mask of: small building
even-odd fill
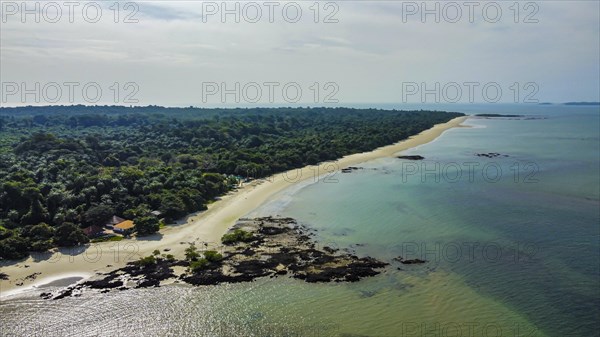
[[[93,237],[97,237],[103,234],[104,234],[104,230],[102,227],[94,225],[90,226],[89,226],[83,229],[83,231],[87,236],[91,238]]]
[[[110,229],[113,229],[115,225],[119,224],[125,221],[126,220],[115,215],[113,215],[103,226]]]
[[[135,226],[134,222],[130,220],[125,220],[113,226],[113,232],[121,234],[126,235],[131,233]]]
[[[150,212],[150,214],[156,217],[159,217],[162,213],[159,211],[157,210],[153,210],[155,211]]]

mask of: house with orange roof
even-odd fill
[[[134,222],[131,220],[125,220],[113,226],[113,232],[125,235],[130,234],[133,230],[135,226]]]

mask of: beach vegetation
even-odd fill
[[[405,139],[433,126],[461,115],[436,111],[386,111],[374,109],[325,108],[282,108],[220,109],[101,106],[61,106],[0,108],[0,225],[5,228],[0,233],[0,259],[24,258],[31,250],[47,248],[49,239],[52,246],[71,246],[87,243],[88,239],[80,229],[93,225],[102,227],[107,217],[115,215],[134,220],[139,235],[152,234],[160,229],[160,223],[146,218],[148,211],[159,211],[163,220],[168,223],[204,209],[209,202],[235,188],[239,182],[262,178],[277,173],[342,157],[348,154],[367,151]],[[48,228],[31,228],[43,223],[54,230],[50,238]]]
[[[54,239],[55,244],[61,247],[70,247],[79,245],[84,244],[89,242],[89,238],[86,236],[81,228],[75,224],[69,222],[65,222],[56,228]]]
[[[227,244],[233,244],[239,242],[249,242],[253,240],[255,236],[251,233],[240,229],[236,229],[231,233],[224,234],[222,237],[222,243]]]
[[[213,250],[203,251],[204,258],[210,262],[220,262],[223,258],[222,254],[221,254],[216,251]]]
[[[115,235],[113,236],[105,236],[94,238],[90,240],[91,243],[110,242],[114,242],[121,241],[125,238],[124,237],[120,235]]]
[[[138,235],[150,235],[156,233],[160,228],[159,220],[153,216],[145,216],[138,218],[134,219],[135,227],[136,232],[137,231]]]
[[[194,244],[190,244],[188,248],[186,248],[185,253],[186,260],[191,261],[195,261],[199,259],[200,255],[200,254],[197,250],[196,246]]]
[[[193,272],[197,272],[201,270],[203,270],[207,268],[209,264],[209,262],[208,260],[204,258],[200,258],[200,259],[190,262],[189,269]]]
[[[156,265],[157,261],[156,257],[154,255],[150,255],[140,259],[135,263],[139,265],[139,266],[146,267]]]
[[[175,259],[174,255],[170,254],[166,254],[165,256],[164,254],[164,258],[168,261],[175,261]]]

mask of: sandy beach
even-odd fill
[[[296,183],[310,179],[316,180],[325,175],[334,173],[344,168],[379,158],[392,156],[402,151],[431,142],[447,130],[458,126],[466,120],[466,115],[435,126],[403,141],[368,152],[349,155],[338,160],[277,174],[268,178],[251,182],[224,196],[219,200],[209,205],[207,210],[189,216],[177,224],[168,226],[152,236],[115,242],[96,243],[85,246],[66,249],[45,253],[38,253],[18,262],[0,262],[0,272],[8,275],[9,280],[0,280],[0,297],[5,297],[55,280],[77,276],[84,277],[122,267],[127,263],[149,255],[156,249],[182,258],[188,243],[195,242],[199,248],[208,247],[218,247],[221,236],[238,220],[267,201],[279,192]]]

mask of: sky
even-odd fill
[[[0,10],[0,105],[5,106],[63,104],[163,105],[168,106],[327,105],[397,103],[527,103],[581,101],[600,101],[600,1],[498,1],[494,2],[308,1],[227,2],[173,1],[89,2],[3,1]]]

